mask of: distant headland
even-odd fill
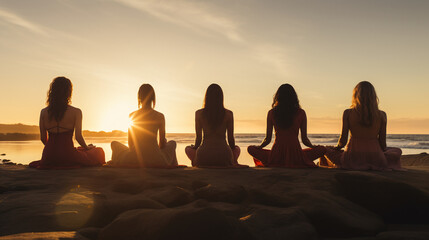
[[[39,127],[36,125],[27,125],[20,123],[15,124],[0,124],[0,141],[19,141],[36,140],[40,139],[39,131]],[[82,132],[85,137],[126,137],[128,133],[118,130],[114,130],[110,132],[100,131],[95,131],[85,130]]]

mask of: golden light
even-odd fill
[[[127,132],[128,128],[133,124],[129,116],[130,113],[136,110],[134,105],[125,102],[114,102],[103,106],[103,109],[98,110],[101,112],[100,117],[98,121],[98,125],[101,130],[106,131],[119,130]]]
[[[56,208],[55,213],[57,221],[59,225],[68,229],[75,229],[84,226],[88,222],[91,217],[93,213],[94,206],[94,202],[92,198],[93,192],[83,188],[82,189],[79,185],[75,188],[73,188],[59,200],[56,204]]]
[[[127,127],[129,128],[134,126],[134,121],[130,118],[128,118],[128,122]]]

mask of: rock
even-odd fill
[[[5,156],[7,154],[3,153],[2,152],[1,156]]]
[[[338,173],[334,176],[338,181],[341,190],[348,199],[381,216],[388,223],[429,223],[429,194],[417,188],[406,183],[397,181],[381,176],[369,173],[353,172]]]
[[[386,232],[383,232],[377,235],[377,239],[382,240],[428,240],[429,238],[429,232],[424,232],[406,231],[390,231]]]
[[[328,192],[314,190],[310,191],[303,190],[302,192],[291,193],[290,196],[300,200],[298,204],[300,208],[310,220],[319,234],[325,237],[347,237],[370,236],[374,236],[379,232],[385,229],[385,225],[380,217],[373,213],[345,199],[326,193]]]
[[[175,239],[198,240],[203,239],[207,240],[230,239],[246,239],[246,235],[241,233],[238,220],[224,215],[218,210],[211,208],[197,208],[191,204],[186,206],[178,208],[154,210],[143,209],[128,211],[122,214],[111,223],[101,230],[99,236],[99,240],[122,239],[168,240]]]
[[[202,199],[198,199],[192,203],[195,207],[200,208],[212,208],[220,211],[224,214],[238,219],[248,212],[248,207],[242,205],[234,204],[223,202],[209,202],[206,200]]]
[[[323,238],[323,240],[379,240],[375,237],[353,237],[351,238]]]
[[[197,190],[198,189],[206,186],[210,184],[207,183],[202,181],[196,180],[194,181],[192,181],[191,186],[191,187],[193,190]]]
[[[251,189],[253,190],[249,190],[249,198],[250,198],[252,202],[263,205],[271,206],[276,207],[289,207],[293,205],[297,201],[287,196],[281,196],[277,194],[269,193],[263,191],[258,189]]]
[[[55,212],[57,223],[62,229],[68,229],[72,230],[86,225],[92,216],[94,211],[94,202],[92,198],[84,193],[75,192],[71,192],[64,195],[56,204],[55,208]]]
[[[133,181],[118,180],[118,181],[111,186],[112,190],[116,192],[121,193],[135,194],[139,193],[143,191],[143,185],[141,182]]]
[[[155,200],[150,199],[145,196],[141,195],[132,195],[130,196],[124,196],[120,198],[110,199],[102,199],[96,200],[95,208],[94,213],[92,217],[91,222],[93,226],[104,226],[112,221],[120,214],[126,211],[137,209],[161,209],[166,207]]]
[[[88,239],[94,240],[98,239],[99,232],[101,231],[101,228],[90,227],[88,228],[83,228],[78,230],[77,233],[84,237]]]
[[[4,163],[12,161],[8,159],[3,159],[2,162]]]
[[[285,209],[279,208],[269,208],[261,206],[240,219],[242,222],[257,239],[261,239],[280,240],[284,239],[305,240],[318,239],[318,235],[315,229],[304,214],[303,212],[296,208],[289,208]]]
[[[158,190],[154,193],[150,195],[150,199],[151,198],[168,207],[174,207],[184,205],[190,203],[193,199],[192,194],[188,191],[180,187],[168,187],[161,190]]]
[[[422,152],[424,153],[409,155],[405,155],[401,156],[401,165],[404,166],[429,166],[429,154],[426,153],[426,152]]]
[[[194,192],[194,194],[197,198],[204,199],[214,202],[220,202],[239,203],[243,201],[246,197],[247,193],[243,186],[235,185],[219,187],[220,186],[215,186],[211,184],[210,184],[206,186],[198,189]]]

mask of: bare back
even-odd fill
[[[224,118],[219,126],[212,128],[203,114],[203,110],[201,109],[196,112],[196,131],[197,135],[196,142],[197,149],[195,161],[195,166],[230,166],[234,165],[234,160],[231,148],[235,148],[235,140],[233,134],[233,114],[230,110],[226,110]],[[202,131],[204,134],[201,146],[200,145]],[[226,141],[226,132],[228,135],[228,144]]]
[[[63,133],[67,132],[74,131],[75,137],[78,142],[82,147],[86,148],[88,147],[82,135],[82,111],[78,108],[69,105],[66,110],[62,119],[58,121],[54,119],[49,118],[48,109],[46,108],[42,109],[40,116],[39,124],[40,134],[41,140],[43,144],[46,144],[48,140],[48,136],[47,133],[54,134]]]
[[[211,127],[208,121],[205,117],[203,113],[203,109],[201,109],[196,112],[196,122],[197,134],[202,131],[204,140],[203,141],[226,141],[226,133],[228,133],[228,142],[230,146],[235,147],[235,141],[233,135],[233,115],[232,111],[225,109],[225,115],[220,125],[214,128]]]
[[[352,137],[363,138],[373,139],[378,138],[381,129],[385,121],[383,120],[384,112],[380,111],[378,115],[374,120],[371,126],[365,126],[360,123],[360,117],[357,111],[353,109],[350,109],[348,119],[349,123],[350,133]]]
[[[147,148],[158,147],[157,138],[159,130],[160,140],[159,147],[162,147],[163,144],[165,144],[165,120],[163,114],[152,109],[146,110],[141,109],[129,114],[134,124],[130,127],[129,136],[129,143],[130,149],[135,151],[137,146],[140,148]]]
[[[40,126],[44,128],[46,131],[54,133],[59,133],[74,130],[77,120],[79,114],[81,116],[81,110],[72,106],[68,106],[66,111],[65,112],[63,117],[60,121],[56,121],[56,119],[54,118],[49,118],[48,109],[46,108],[42,109],[40,119]]]

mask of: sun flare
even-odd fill
[[[119,130],[127,132],[128,128],[133,125],[133,121],[129,118],[129,114],[134,110],[131,104],[125,103],[114,103],[116,104],[111,104],[106,107],[100,115],[102,116],[99,120],[99,125],[101,130],[106,131]]]

